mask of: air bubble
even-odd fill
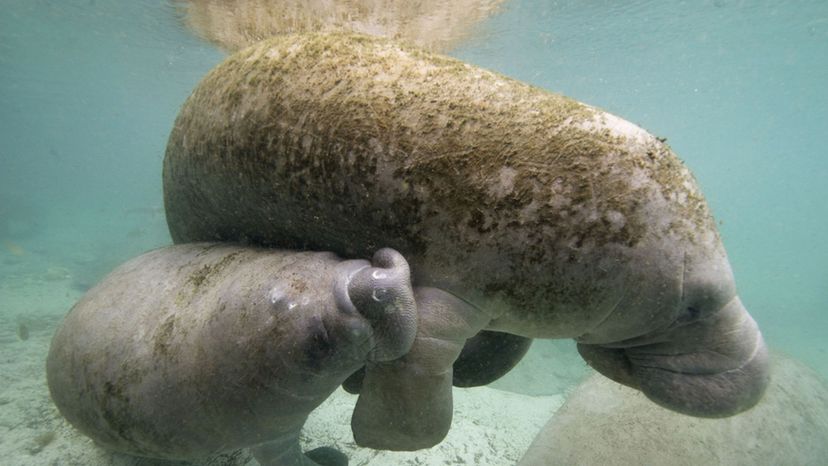
[[[286,297],[286,294],[284,285],[280,283],[275,286],[270,290],[269,296],[271,304],[276,304],[281,301]]]
[[[372,272],[372,276],[373,278],[378,280],[385,279],[387,278],[387,274],[384,272],[380,270],[376,270]]]

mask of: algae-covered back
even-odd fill
[[[418,283],[442,286],[474,300],[505,303],[506,307],[552,319],[587,310],[587,320],[596,320],[614,298],[606,294],[613,281],[641,251],[654,249],[679,269],[687,251],[719,249],[715,225],[691,174],[666,144],[631,123],[584,104],[453,59],[402,46],[396,42],[356,35],[339,34],[280,37],[265,41],[232,56],[206,76],[183,107],[170,138],[165,163],[165,197],[171,233],[176,241],[241,240],[284,247],[330,250],[346,256],[369,257],[374,250],[389,245],[408,257]],[[681,271],[657,266],[626,279],[647,279],[647,273],[673,275]]]

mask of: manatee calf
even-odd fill
[[[47,361],[48,385],[55,404],[72,425],[104,447],[129,454],[155,458],[191,460],[247,446],[262,465],[316,465],[302,454],[297,439],[308,414],[329,396],[348,376],[369,361],[396,359],[410,348],[417,325],[407,263],[399,254],[386,248],[377,252],[372,263],[361,260],[342,261],[331,253],[295,252],[248,248],[219,244],[187,244],[153,251],[124,263],[93,288],[72,308],[54,337]],[[326,452],[313,451],[308,455],[318,459]]]
[[[451,420],[451,366],[467,339],[486,329],[532,338],[574,338],[585,361],[609,378],[638,389],[661,406],[696,416],[722,417],[748,409],[759,400],[768,382],[767,351],[759,330],[738,297],[729,263],[713,218],[693,176],[663,141],[619,118],[592,107],[464,63],[385,40],[354,35],[304,35],[271,39],[234,54],[208,74],[183,105],[168,141],[163,177],[166,213],[173,241],[240,241],[292,249],[330,250],[345,257],[367,257],[379,247],[393,247],[409,261],[418,305],[418,336],[409,353],[393,363],[369,362],[352,425],[357,443],[378,448],[413,449],[430,446],[442,439]]]

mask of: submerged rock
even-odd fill
[[[519,466],[580,465],[661,465],[808,465],[825,464],[828,452],[828,383],[812,370],[798,361],[777,353],[772,355],[772,379],[763,400],[753,408],[737,416],[724,419],[700,419],[672,412],[650,403],[640,392],[614,383],[606,378],[596,374],[580,385],[534,440]]]

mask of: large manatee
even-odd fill
[[[414,302],[406,261],[390,248],[378,251],[372,264],[362,260],[341,260],[331,253],[279,251],[220,244],[187,244],[153,251],[123,264],[88,292],[72,309],[53,338],[47,362],[47,378],[53,401],[70,423],[99,444],[116,451],[154,458],[190,460],[248,446],[261,465],[290,466],[317,464],[308,458],[343,460],[327,451],[301,452],[297,438],[307,416],[349,376],[366,362],[397,358],[411,347],[416,326]]]
[[[207,75],[184,104],[170,136],[164,163],[164,192],[168,224],[174,241],[242,241],[294,249],[330,250],[346,257],[367,257],[379,247],[399,250],[410,263],[419,309],[418,336],[409,354],[392,363],[369,363],[362,394],[351,424],[359,444],[380,448],[413,449],[433,445],[445,434],[451,419],[451,366],[466,340],[485,328],[532,338],[574,338],[585,360],[606,376],[640,390],[658,404],[688,414],[707,417],[731,416],[756,404],[768,382],[767,352],[761,334],[737,295],[731,269],[713,218],[693,176],[664,142],[631,123],[597,109],[450,58],[427,53],[387,40],[351,35],[305,35],[270,39],[233,55]]]

